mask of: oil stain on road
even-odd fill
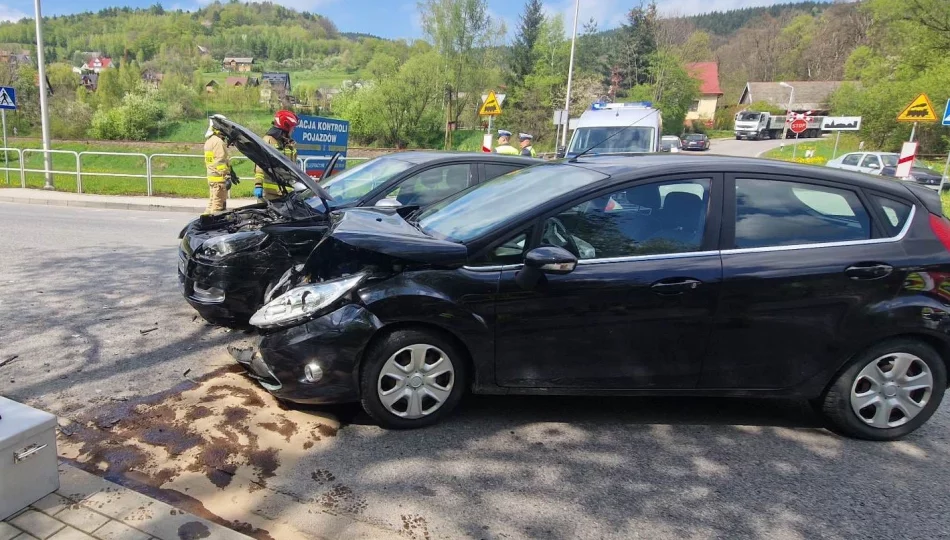
[[[227,368],[212,373],[200,380],[185,382],[169,391],[112,405],[81,418],[63,430],[58,440],[60,455],[88,471],[143,492],[258,539],[308,537],[288,521],[267,513],[278,498],[285,504],[306,504],[309,513],[320,512],[357,518],[366,508],[366,500],[349,487],[335,481],[335,475],[326,469],[313,472],[314,496],[307,501],[281,491],[279,486],[268,486],[278,476],[299,473],[299,461],[315,446],[330,444],[340,426],[335,418],[306,411],[288,410],[245,377],[238,369]]]

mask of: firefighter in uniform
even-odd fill
[[[204,152],[207,176],[210,194],[209,202],[204,213],[209,214],[226,210],[227,191],[230,183],[231,169],[227,146],[221,133],[209,123],[209,128],[206,134],[206,141],[204,145]]]
[[[280,110],[275,115],[273,125],[263,138],[265,142],[277,149],[291,160],[296,163],[297,153],[295,144],[292,138],[292,132],[299,123],[299,119],[295,113],[287,110]],[[281,197],[280,186],[269,179],[261,168],[257,167],[255,171],[255,182],[254,195],[260,199],[272,200]]]
[[[498,146],[494,149],[494,153],[505,155],[519,155],[520,152],[509,143],[511,135],[511,132],[504,130],[498,130]]]
[[[520,149],[521,147],[520,154],[521,156],[530,157],[538,157],[532,145],[533,136],[529,134],[523,133],[519,133]]]

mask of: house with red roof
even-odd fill
[[[709,126],[713,124],[718,105],[723,93],[720,87],[718,69],[718,64],[714,62],[687,63],[686,70],[690,76],[698,80],[700,84],[700,95],[698,100],[694,101],[689,110],[686,117],[687,122],[699,120]]]

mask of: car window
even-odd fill
[[[898,160],[898,156],[894,154],[887,154],[880,156],[885,166],[892,167],[896,167]]]
[[[705,229],[710,187],[710,179],[698,179],[646,184],[594,198],[545,220],[541,245],[563,247],[581,259],[606,258],[696,251],[700,249]]]
[[[525,250],[530,234],[526,231],[513,236],[492,249],[483,257],[476,261],[475,266],[513,264],[523,263]]]
[[[403,206],[411,205],[426,206],[432,204],[464,190],[472,184],[470,164],[452,164],[428,169],[406,179],[387,195],[386,198],[395,199]]]
[[[885,198],[877,196],[871,196],[872,204],[878,206],[883,212],[886,218],[883,223],[884,228],[888,231],[889,236],[896,236],[903,228],[909,216],[911,209],[910,205]]]
[[[331,206],[336,207],[354,203],[374,190],[381,187],[401,173],[414,166],[413,164],[390,156],[385,156],[368,161],[335,174],[323,181],[322,186],[332,198]]]
[[[842,165],[857,166],[860,160],[862,154],[848,154],[841,161]]]
[[[484,180],[488,180],[522,168],[524,166],[516,164],[494,163],[484,163],[484,172],[485,176]]]
[[[879,158],[875,155],[868,154],[865,158],[862,163],[861,167],[867,167],[880,168],[880,162]]]
[[[735,239],[735,248],[750,248],[846,241],[868,239],[871,235],[870,217],[855,192],[846,190],[793,182],[755,179],[736,179],[736,203],[737,209]]]
[[[563,162],[554,162],[525,168],[486,182],[431,206],[419,215],[418,224],[423,233],[436,237],[462,243],[469,242],[514,220],[523,218],[545,203],[601,180],[609,178],[604,174]]]

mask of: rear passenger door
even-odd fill
[[[870,194],[852,186],[796,177],[746,175],[727,176],[722,239],[723,287],[710,345],[700,382],[702,388],[736,388],[779,389],[796,387],[824,371],[840,364],[845,350],[864,339],[878,320],[874,309],[892,299],[901,288],[906,257],[899,239],[906,231],[905,225],[912,219],[912,205]]]

